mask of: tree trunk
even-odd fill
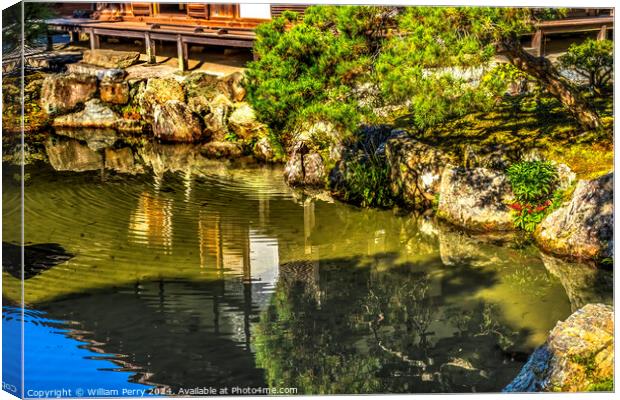
[[[590,130],[597,130],[601,125],[600,120],[597,114],[583,98],[579,93],[566,79],[562,77],[548,59],[541,57],[536,57],[526,52],[522,47],[518,40],[505,40],[503,44],[508,59],[515,67],[539,80],[543,87],[563,104],[578,122],[583,129]]]

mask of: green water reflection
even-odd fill
[[[57,244],[66,254],[44,269],[34,269],[25,282],[25,302],[29,307],[48,312],[53,319],[66,321],[75,336],[95,352],[117,354],[117,364],[135,372],[133,380],[177,389],[194,385],[297,387],[300,393],[344,393],[498,391],[514,377],[530,352],[544,341],[549,330],[584,302],[611,301],[610,289],[603,289],[610,276],[541,255],[535,248],[493,244],[422,217],[399,215],[392,211],[364,210],[330,200],[327,196],[307,196],[284,185],[280,168],[210,160],[202,158],[199,146],[153,144],[135,145],[90,143],[54,136],[44,144],[48,162],[28,164],[25,191],[25,236],[27,245]],[[5,221],[19,210],[19,184],[14,167],[3,165],[3,210]],[[5,266],[3,273],[3,293],[7,300],[19,301],[20,282]],[[19,241],[19,224],[3,225],[4,241],[11,244]]]

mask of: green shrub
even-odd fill
[[[559,58],[560,65],[564,68],[573,70],[579,75],[588,80],[590,88],[596,92],[600,93],[610,86],[612,80],[613,66],[613,41],[609,40],[596,40],[588,39],[580,44],[571,44],[567,52]]]
[[[557,171],[554,165],[547,161],[521,161],[510,166],[507,171],[508,178],[515,196],[516,201],[509,205],[513,213],[513,220],[516,227],[531,233],[541,221],[557,204],[557,197],[554,192],[557,182]]]

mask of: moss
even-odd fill
[[[614,390],[614,384],[613,379],[614,378],[611,377],[604,379],[590,384],[586,389],[586,391],[593,392],[613,392]]]
[[[397,128],[406,130],[419,140],[450,154],[455,155],[460,163],[468,165],[470,154],[483,155],[499,151],[512,161],[517,161],[532,150],[538,151],[544,158],[566,164],[576,173],[578,179],[591,179],[599,177],[613,169],[613,100],[610,95],[607,99],[591,98],[587,100],[592,102],[601,116],[603,127],[599,132],[583,132],[570,115],[557,100],[547,97],[536,98],[532,95],[518,97],[507,97],[491,111],[472,113],[449,121],[424,131],[412,129],[412,115],[406,115],[399,118],[394,122]],[[532,102],[536,104],[532,107],[523,107]]]

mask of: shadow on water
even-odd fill
[[[7,272],[16,278],[21,279],[22,275],[22,247],[23,249],[24,262],[23,275],[23,279],[29,279],[57,265],[66,262],[75,256],[67,251],[59,244],[55,243],[45,243],[22,246],[2,241],[2,263],[3,271]]]

